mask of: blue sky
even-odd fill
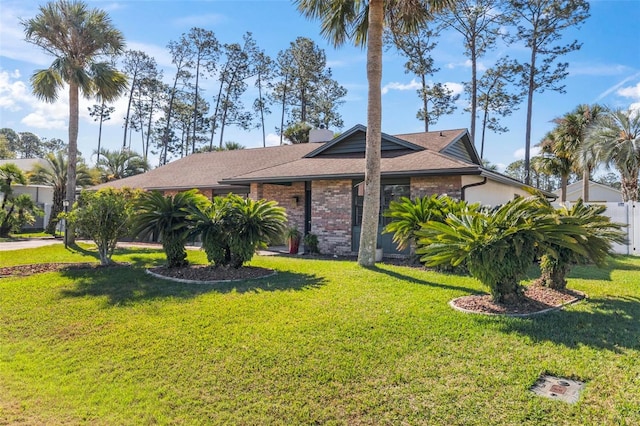
[[[311,37],[324,49],[334,76],[349,91],[341,110],[346,129],[358,124],[366,124],[366,53],[359,48],[348,46],[335,49],[319,36],[319,23],[302,18],[289,0],[237,1],[195,1],[126,0],[121,1],[88,1],[89,5],[107,10],[116,28],[124,33],[128,49],[143,50],[155,58],[169,80],[175,74],[165,45],[196,26],[212,30],[220,42],[239,42],[246,31],[251,31],[259,46],[274,57],[298,36]],[[621,108],[640,108],[640,45],[636,28],[640,19],[640,0],[595,0],[591,2],[591,17],[581,26],[565,33],[563,41],[569,42],[576,38],[583,42],[582,49],[564,58],[570,64],[565,95],[550,91],[536,94],[534,99],[532,144],[537,143],[552,126],[551,120],[583,103],[598,103]],[[0,0],[0,126],[35,133],[41,137],[67,139],[67,118],[66,93],[57,104],[44,104],[31,95],[29,79],[34,70],[48,66],[53,59],[36,47],[25,42],[20,20],[34,17],[41,2],[18,0]],[[414,117],[420,106],[414,76],[404,73],[404,60],[391,50],[385,52],[383,66],[383,132],[393,134],[422,131],[423,124]],[[441,37],[433,56],[440,71],[433,77],[434,81],[446,83],[456,92],[462,89],[461,83],[469,79],[470,70],[460,37],[451,32]],[[525,104],[519,110],[503,122],[511,129],[508,133],[497,135],[488,133],[484,156],[492,162],[504,166],[524,156]],[[87,158],[97,146],[98,128],[86,111],[95,102],[85,100],[81,104],[79,148]],[[122,119],[126,106],[123,100],[116,103],[116,114],[104,125],[102,147],[118,150],[122,142]],[[463,110],[466,102],[461,98],[455,113],[440,120],[431,130],[469,128],[470,118]],[[229,128],[224,137],[250,147],[262,146],[261,131],[247,132]],[[523,58],[527,50],[517,46],[500,46],[481,60],[481,66],[489,67],[502,55]],[[268,117],[266,128],[271,144],[279,140],[274,130],[279,121],[278,113]],[[214,93],[215,81],[211,78],[205,82],[205,96]],[[140,151],[139,138],[133,137],[132,149]]]

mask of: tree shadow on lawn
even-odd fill
[[[640,266],[623,262],[625,258],[617,256],[609,259],[608,264],[603,267],[598,267],[592,264],[582,265],[577,265],[573,266],[567,278],[570,278],[610,281],[614,280],[611,275],[614,270],[627,271],[636,271],[640,272]]]
[[[461,286],[463,285],[458,286],[439,283],[437,283],[420,279],[407,275],[402,274],[398,272],[385,269],[381,268],[377,266],[366,268],[374,272],[386,275],[390,277],[411,283],[417,284],[449,290],[454,290],[459,291],[463,290],[471,294],[478,294],[483,293],[477,289]]]
[[[588,310],[560,310],[539,316],[524,318],[512,318],[496,323],[494,317],[478,317],[479,321],[485,323],[486,327],[497,327],[508,333],[515,333],[529,336],[535,342],[547,341],[573,348],[583,345],[598,349],[604,349],[619,353],[625,349],[640,350],[640,328],[637,324],[640,320],[640,298],[636,297],[627,296],[623,297],[587,299],[581,302]]]
[[[61,297],[107,296],[109,305],[122,305],[166,298],[190,299],[206,293],[216,292],[223,294],[232,292],[243,293],[268,291],[301,291],[319,287],[325,284],[325,280],[314,275],[284,272],[272,276],[259,279],[233,282],[224,282],[213,284],[191,284],[181,283],[155,278],[145,273],[144,269],[125,266],[116,266],[86,270],[61,270],[62,275],[72,280],[75,285],[75,289],[61,291]]]

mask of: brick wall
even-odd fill
[[[411,198],[414,199],[418,197],[430,196],[434,194],[438,195],[447,194],[449,197],[459,199],[461,195],[461,188],[462,184],[461,180],[461,176],[437,176],[433,177],[412,177],[410,182],[411,188]]]
[[[288,219],[288,227],[297,227],[300,232],[304,233],[304,205],[305,187],[304,182],[294,182],[289,186],[285,185],[263,184],[258,184],[262,190],[256,190],[256,194],[261,193],[261,198],[253,198],[253,189],[255,184],[251,184],[251,198],[258,199],[263,199],[276,201],[282,207],[286,208]]]
[[[311,224],[312,222],[311,232],[318,236],[320,251],[325,254],[334,254],[343,255],[351,253],[352,217],[352,180],[330,180],[328,181],[316,181],[312,182]]]

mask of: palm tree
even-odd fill
[[[588,147],[609,167],[614,166],[621,175],[623,201],[638,201],[638,180],[640,169],[640,112],[629,109],[625,111],[619,110],[607,110],[596,122],[588,137]]]
[[[95,164],[100,170],[102,182],[107,182],[143,173],[149,170],[150,166],[144,158],[135,152],[126,150],[118,151],[103,150],[99,151],[100,156]]]
[[[13,226],[14,213],[16,207],[14,203],[15,198],[13,194],[12,185],[16,184],[27,185],[27,179],[22,170],[13,163],[8,163],[6,164],[0,165],[0,193],[2,193],[2,200],[0,204],[0,237],[7,237]]]
[[[49,68],[35,71],[31,78],[31,82],[34,94],[39,98],[52,103],[58,98],[60,89],[67,83],[69,92],[68,161],[66,198],[72,206],[75,199],[79,108],[79,92],[88,97],[99,94],[101,100],[108,101],[117,99],[126,87],[127,81],[126,76],[115,69],[109,61],[99,61],[103,57],[112,58],[124,51],[124,39],[122,33],[113,26],[106,12],[98,9],[89,9],[87,5],[80,1],[59,0],[40,6],[38,16],[22,22],[25,32],[26,40],[38,46],[55,57]],[[74,241],[73,232],[69,232],[67,244]]]
[[[569,177],[574,169],[574,163],[571,154],[564,149],[564,145],[557,140],[556,133],[552,131],[546,134],[539,146],[540,146],[542,155],[539,158],[538,156],[542,171],[548,174],[560,177],[561,202],[566,202],[566,194]]]
[[[573,111],[553,120],[557,127],[554,129],[558,150],[563,151],[565,156],[569,156],[573,161],[575,168],[582,171],[583,181],[583,194],[582,198],[586,203],[589,199],[589,183],[592,170],[597,166],[597,158],[593,155],[592,151],[586,148],[586,139],[589,130],[598,116],[602,114],[603,108],[598,105],[591,106],[583,104],[577,107]]]
[[[453,0],[360,0],[340,1],[318,0],[295,0],[298,10],[307,17],[321,20],[321,34],[330,40],[336,47],[342,45],[348,40],[353,40],[355,44],[362,47],[366,45],[367,55],[368,101],[364,186],[365,190],[358,262],[361,266],[372,266],[375,262],[380,204],[381,116],[382,112],[381,93],[383,30],[385,22],[409,31],[414,31],[418,25],[431,17],[433,12],[455,5]]]
[[[161,240],[167,259],[168,268],[187,266],[185,245],[192,223],[190,216],[194,206],[207,204],[208,200],[195,189],[178,193],[173,196],[164,196],[160,191],[144,192],[136,202],[136,210],[132,234],[144,238],[151,236],[156,236]]]
[[[58,221],[58,216],[63,210],[63,199],[65,201],[68,165],[63,150],[56,153],[48,153],[45,158],[47,165],[36,164],[28,175],[32,183],[45,185],[53,187],[53,203],[48,223],[45,231],[50,234],[55,234],[55,228]],[[79,186],[88,186],[94,184],[94,182],[85,163],[81,159],[78,163],[76,168],[77,178],[76,184]]]

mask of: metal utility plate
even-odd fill
[[[538,380],[530,389],[534,394],[552,399],[560,400],[572,404],[576,403],[579,399],[580,393],[585,387],[585,383],[576,380],[568,379],[547,375],[543,375]]]

